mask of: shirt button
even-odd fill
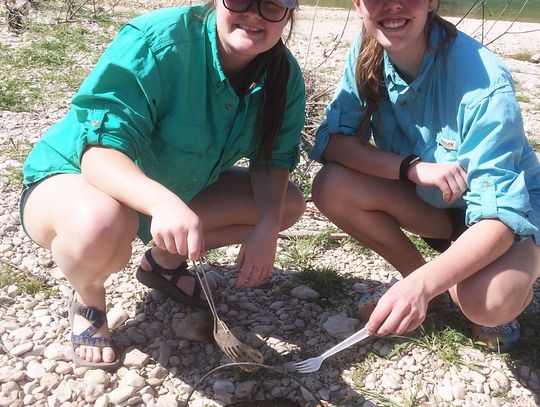
[[[485,180],[484,179],[483,184],[485,187],[490,187],[492,184],[490,180]]]
[[[233,107],[232,104],[228,103],[226,105],[225,103],[225,107],[228,111],[229,110]]]
[[[99,120],[93,120],[91,123],[91,124],[93,127],[97,127],[99,124],[100,123]]]

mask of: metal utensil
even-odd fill
[[[317,357],[311,358],[294,364],[294,366],[299,373],[309,373],[317,371],[320,367],[323,361],[328,357],[335,354],[344,349],[351,346],[356,343],[363,340],[369,336],[370,336],[366,328],[364,328],[352,335]]]
[[[213,335],[216,342],[220,349],[234,362],[245,362],[262,363],[264,358],[261,352],[238,340],[229,329],[225,323],[219,318],[210,287],[201,262],[199,260],[194,261],[195,267],[195,273],[200,283],[207,300],[214,319]],[[240,366],[243,370],[252,372],[258,369],[248,366]]]

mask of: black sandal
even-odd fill
[[[204,308],[208,308],[207,300],[200,298],[202,290],[198,280],[188,269],[187,262],[183,262],[180,266],[175,269],[167,269],[160,266],[153,257],[150,249],[145,252],[145,257],[152,268],[152,271],[146,271],[140,265],[136,272],[136,277],[140,282],[148,287],[160,290],[178,302],[197,307]],[[178,280],[183,276],[188,276],[194,279],[195,283],[194,287],[193,294],[189,295],[177,286]],[[171,276],[170,280],[162,276]]]

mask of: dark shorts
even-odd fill
[[[423,240],[433,249],[441,253],[448,249],[454,240],[455,241],[467,228],[465,221],[465,210],[458,208],[449,208],[448,210],[450,217],[453,231],[452,236],[448,239],[437,239],[422,237]]]
[[[24,223],[24,209],[30,195],[38,185],[50,177],[46,177],[31,184],[23,186],[19,202],[19,213],[20,223],[24,231],[28,236],[28,233],[25,228]]]

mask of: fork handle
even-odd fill
[[[352,335],[328,350],[321,355],[322,358],[326,358],[360,341],[361,341],[369,336],[369,333],[367,332],[367,328],[364,328]]]

